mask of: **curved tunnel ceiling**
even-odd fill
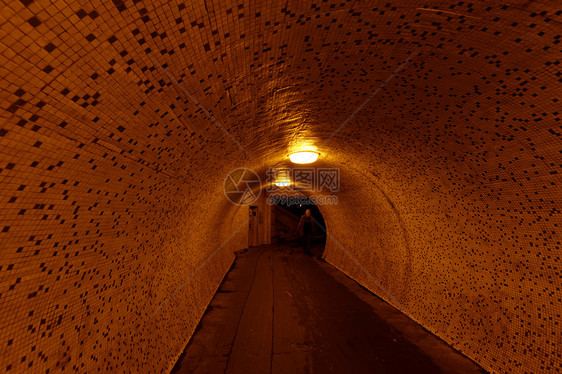
[[[561,148],[560,105],[562,12],[557,1],[464,2],[428,1],[287,1],[266,3],[241,1],[93,1],[85,2],[22,0],[4,2],[1,17],[2,124],[0,130],[2,223],[0,345],[6,353],[1,364],[15,373],[32,368],[57,370],[166,371],[172,367],[238,249],[246,244],[241,210],[226,200],[221,189],[225,176],[235,167],[248,167],[263,175],[268,167],[285,163],[289,152],[304,145],[317,147],[322,156],[317,165],[341,168],[339,205],[321,206],[329,232],[327,260],[490,371],[499,372],[554,372],[561,369],[560,342],[560,170]]]

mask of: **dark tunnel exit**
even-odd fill
[[[272,243],[286,243],[297,250],[302,250],[306,245],[304,222],[301,222],[306,215],[306,211],[310,210],[311,214],[312,228],[312,236],[310,245],[312,254],[317,257],[322,257],[326,242],[327,233],[325,220],[318,206],[309,198],[303,195],[298,195],[298,203],[289,200],[277,201],[272,208],[274,211],[274,218],[272,221]]]

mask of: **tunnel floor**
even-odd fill
[[[172,373],[355,373],[481,373],[485,371],[397,310],[362,287],[326,262],[302,254],[301,250],[287,245],[269,245],[238,252],[235,263],[218,290],[184,352],[173,369]]]

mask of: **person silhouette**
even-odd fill
[[[307,209],[304,215],[301,217],[298,228],[298,232],[302,234],[302,240],[303,252],[307,255],[312,256],[311,248],[311,244],[313,236],[314,230],[314,220],[311,214],[310,209]]]

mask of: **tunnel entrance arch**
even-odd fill
[[[301,247],[303,238],[302,226],[299,233],[299,225],[301,218],[305,213],[307,209],[310,209],[314,227],[311,244],[313,254],[319,256],[323,255],[326,242],[326,222],[318,206],[306,196],[302,195],[295,195],[299,197],[298,203],[295,203],[296,199],[276,201],[272,208],[274,211],[274,218],[272,221],[272,241],[279,243],[286,243],[293,247]]]

